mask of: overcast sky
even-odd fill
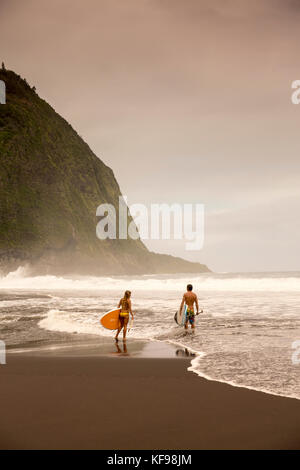
[[[182,242],[146,242],[150,248],[203,262],[216,271],[245,271],[300,270],[300,184],[300,107],[291,103],[291,82],[300,78],[300,0],[72,0],[0,0],[0,59],[35,86],[39,94],[67,119],[101,159],[113,169],[123,193],[127,195],[129,203],[173,202],[206,204],[205,244],[202,251],[186,252]]]

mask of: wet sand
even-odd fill
[[[113,356],[47,356],[10,354],[6,366],[0,366],[0,396],[1,402],[0,449],[208,449],[300,449],[300,400],[283,398],[202,379],[187,370],[191,360],[184,358],[166,358]]]

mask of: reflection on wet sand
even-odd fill
[[[115,341],[115,345],[117,350],[112,354],[116,354],[124,356],[129,356],[127,345],[125,341],[122,342],[122,346],[121,347],[118,341]]]
[[[186,348],[182,349],[180,349],[176,350],[176,356],[183,357],[193,357],[197,354],[193,353]]]
[[[121,341],[115,341],[115,346],[116,350],[111,352],[112,355],[125,356],[131,356],[130,352],[128,350],[127,342],[125,341],[119,342]],[[168,357],[174,357],[174,352],[177,357],[194,357],[197,355],[186,348],[182,348],[180,349],[174,350],[170,352]],[[149,356],[149,352],[148,350],[148,355],[146,351],[148,345],[148,348],[154,345],[151,343],[147,343],[144,348],[143,350],[143,354],[141,354],[145,357],[154,357],[153,352]],[[132,354],[133,352],[133,356],[135,356],[135,351],[133,348]],[[160,356],[157,357],[161,357],[161,354]]]

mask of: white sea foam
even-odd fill
[[[113,332],[105,329],[100,325],[100,315],[89,315],[79,312],[73,313],[61,310],[51,309],[46,316],[39,323],[39,327],[49,331],[72,333],[101,336],[112,337]],[[157,325],[151,328],[131,328],[128,335],[136,339],[154,339],[157,335],[161,333],[161,327]]]
[[[196,356],[191,361],[191,366],[187,369],[200,377],[205,379],[209,381],[212,381],[226,384],[234,387],[247,389],[272,395],[295,399],[300,400],[299,395],[293,394],[280,393],[260,387],[256,387],[242,384],[239,384],[234,381],[227,380],[223,380],[219,378],[213,378],[206,374],[201,371],[201,360],[206,354],[202,352],[196,354]]]
[[[0,289],[46,290],[78,290],[93,291],[106,290],[110,291],[130,289],[136,291],[181,291],[187,282],[193,283],[197,289],[204,291],[235,292],[300,292],[300,276],[292,273],[274,276],[272,273],[268,274],[250,274],[249,276],[233,274],[217,274],[205,273],[200,275],[190,274],[192,275],[185,274],[174,276],[150,276],[98,277],[86,276],[81,278],[61,277],[52,275],[38,276],[33,277],[28,275],[28,268],[19,267],[16,271],[12,272],[7,275],[0,278]]]

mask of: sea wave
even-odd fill
[[[100,323],[100,316],[93,315],[93,317],[89,316],[82,312],[72,312],[55,309],[51,309],[43,319],[38,324],[40,328],[50,331],[57,332],[73,333],[89,335],[111,337],[114,333],[113,331],[104,329]],[[153,339],[161,332],[161,328],[159,325],[155,326],[150,329],[145,328],[143,329],[139,328],[135,329],[134,324],[128,333],[129,337],[136,339],[145,339],[149,340]]]
[[[130,276],[116,277],[118,276],[102,277],[98,277],[88,276],[76,278],[70,277],[63,277],[51,275],[39,276],[30,276],[25,268],[18,268],[17,270],[6,275],[0,278],[0,289],[18,289],[40,291],[80,290],[89,291],[120,291],[128,289],[138,291],[168,291],[172,292],[181,291],[188,281],[192,283],[197,290],[205,291],[234,292],[300,292],[300,277],[299,273],[277,274],[268,273],[264,274],[218,274],[206,273],[197,275],[179,274],[175,276]]]

